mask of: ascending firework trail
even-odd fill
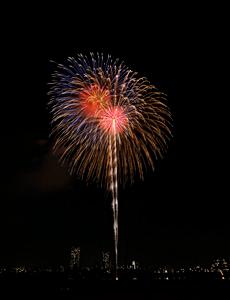
[[[143,179],[144,167],[148,165],[154,170],[154,159],[162,157],[166,149],[167,143],[171,136],[171,116],[165,102],[166,96],[144,78],[138,77],[137,73],[133,72],[117,59],[113,60],[109,55],[104,57],[103,54],[84,56],[80,54],[75,58],[69,57],[65,64],[57,64],[57,69],[53,75],[49,94],[51,98],[49,104],[52,117],[52,135],[54,139],[54,151],[60,155],[60,161],[69,165],[69,171],[86,180],[93,180],[111,190],[112,196],[113,222],[115,246],[115,271],[117,280],[118,260],[118,184],[132,183],[135,175]]]

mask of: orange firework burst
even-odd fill
[[[166,95],[148,82],[146,78],[141,78],[118,60],[114,60],[109,56],[105,57],[101,54],[94,55],[88,56],[79,55],[75,58],[68,58],[67,64],[58,66],[58,70],[54,73],[50,91],[51,99],[50,103],[53,129],[52,134],[55,140],[54,150],[60,153],[63,148],[60,158],[62,162],[68,162],[70,173],[76,173],[81,177],[103,183],[110,187],[110,175],[109,150],[110,136],[114,134],[117,144],[117,162],[118,182],[123,183],[128,181],[133,182],[134,174],[143,179],[145,165],[149,165],[154,169],[154,158],[161,157],[166,149],[167,143],[171,135],[170,113],[165,103]]]
[[[86,116],[93,117],[99,117],[103,109],[104,110],[110,104],[111,106],[111,99],[109,90],[101,87],[98,85],[94,84],[87,87],[80,92],[79,99],[82,106],[84,112]]]

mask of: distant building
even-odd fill
[[[111,256],[110,252],[104,252],[103,250],[102,255],[102,268],[108,272],[111,272],[111,265],[112,267],[111,260]]]
[[[136,268],[136,263],[134,259],[132,262],[132,266],[135,271]]]
[[[229,271],[230,269],[230,260],[228,259],[223,258],[221,259],[215,259],[212,264],[211,267],[212,270],[214,271],[219,269],[225,271]]]
[[[132,260],[131,263],[131,265],[127,268],[135,270],[138,269],[140,268],[138,267],[140,267],[138,262],[136,260]]]
[[[25,273],[27,271],[25,266],[18,266],[16,267],[15,268],[15,272],[18,273]]]
[[[80,266],[80,247],[72,247],[71,251],[70,260],[70,269],[77,268],[81,267]]]

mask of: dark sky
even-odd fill
[[[37,264],[68,263],[71,245],[80,245],[83,262],[90,264],[99,258],[101,249],[112,249],[112,214],[110,206],[111,200],[107,192],[92,185],[88,186],[67,174],[65,168],[60,167],[51,150],[49,137],[49,119],[47,109],[47,83],[53,70],[49,61],[54,60],[62,63],[66,57],[82,52],[96,51],[108,53],[125,61],[130,68],[138,72],[168,94],[168,102],[174,117],[174,139],[170,142],[168,153],[163,161],[157,162],[155,173],[148,173],[144,182],[138,182],[133,186],[119,191],[120,236],[119,245],[121,262],[129,262],[133,257],[146,264],[193,262],[207,262],[218,256],[229,256],[230,252],[227,172],[229,165],[227,138],[227,80],[225,76],[226,56],[222,38],[224,28],[220,29],[210,15],[198,9],[193,11],[186,9],[182,13],[172,14],[156,9],[121,9],[113,12],[96,14],[92,8],[86,15],[79,10],[72,14],[41,8],[22,10],[18,13],[17,8],[9,12],[2,38],[1,72],[4,78],[1,94],[1,151],[2,169],[0,213],[0,264]]]

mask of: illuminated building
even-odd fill
[[[111,272],[111,256],[109,252],[104,252],[103,250],[102,255],[103,269],[107,271],[107,272]]]
[[[18,266],[15,268],[15,272],[18,273],[22,273],[26,272],[26,270],[25,266]]]
[[[220,269],[224,271],[229,271],[230,269],[230,260],[229,260],[222,258],[223,259],[218,259],[214,260],[211,266],[211,269],[214,270]]]
[[[134,259],[132,262],[132,266],[135,271],[136,268],[136,263]]]
[[[80,266],[80,247],[73,247],[71,250],[70,265],[70,267],[71,269],[75,268],[79,268]]]

